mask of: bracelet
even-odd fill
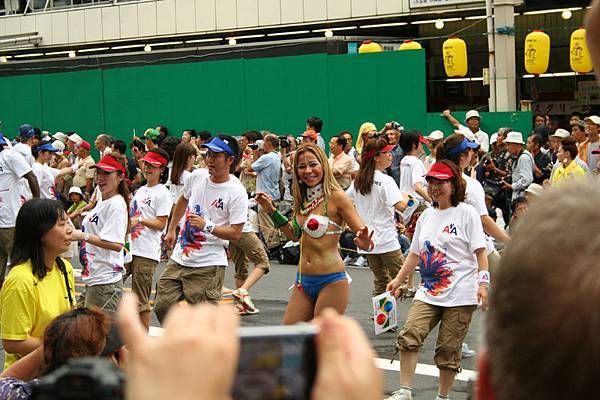
[[[205,225],[203,229],[205,231],[209,233],[212,233],[215,227],[215,225],[211,220],[207,219],[205,219]]]
[[[87,242],[88,240],[89,242],[90,237],[90,233],[84,233],[83,240]]]
[[[279,212],[279,210],[276,210],[270,215],[275,227],[280,228],[285,225],[289,222],[288,218]]]
[[[489,271],[485,270],[481,271],[479,271],[478,276],[478,283],[479,285],[483,285],[489,287],[490,285],[490,276]]]

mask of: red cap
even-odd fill
[[[318,137],[318,134],[313,130],[306,130],[302,135],[302,137],[308,137],[316,141],[317,141]]]
[[[366,160],[374,157],[378,154],[377,153],[376,149],[371,149],[371,150],[362,154],[362,158]],[[391,151],[396,146],[389,144],[382,148],[378,153],[382,153]]]
[[[447,180],[455,176],[454,175],[450,167],[444,163],[440,162],[436,162],[431,168],[429,172],[425,176],[435,178],[441,180]]]
[[[105,155],[107,156],[102,157],[100,161],[96,164],[89,168],[99,168],[106,172],[113,172],[118,170],[122,172],[122,174],[126,175],[126,171],[125,167],[114,158],[110,155]]]
[[[142,161],[148,162],[150,164],[155,167],[159,167],[166,166],[168,163],[167,159],[162,156],[158,153],[153,151],[150,151],[146,153],[146,154],[142,159]]]
[[[85,141],[83,141],[78,144],[78,147],[80,147],[88,151],[92,150],[91,149],[91,146],[89,142]]]
[[[429,144],[429,140],[421,135],[419,137],[419,141],[424,144],[427,145]]]

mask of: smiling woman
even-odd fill
[[[11,268],[0,293],[0,324],[2,343],[6,354],[4,368],[8,367],[18,359],[39,347],[44,330],[53,318],[69,310],[74,303],[74,284],[73,271],[69,262],[60,258],[60,254],[68,250],[71,240],[72,228],[61,203],[48,199],[32,199],[22,206],[17,216],[15,232],[15,242],[11,255]]]

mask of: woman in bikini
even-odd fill
[[[283,322],[285,324],[294,324],[298,322],[311,320],[327,307],[331,307],[344,314],[349,298],[349,285],[343,261],[338,250],[338,243],[344,221],[356,235],[355,243],[360,248],[366,250],[373,248],[372,235],[357,213],[350,199],[337,183],[330,169],[325,153],[314,144],[305,144],[299,147],[293,160],[293,189],[294,197],[293,218],[289,220],[277,211],[268,195],[261,192],[256,193],[256,200],[264,209],[270,213],[275,225],[291,240],[300,241],[300,261],[297,274]]]

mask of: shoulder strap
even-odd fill
[[[62,267],[60,268],[63,276],[64,277],[65,285],[67,292],[70,305],[73,306],[75,305],[72,295],[67,272],[66,266],[61,259],[60,263],[62,263]],[[59,261],[57,261],[58,265]]]

